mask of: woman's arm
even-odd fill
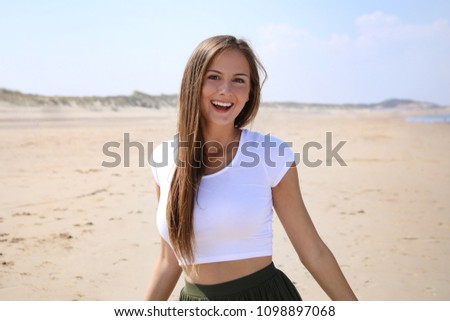
[[[288,171],[278,185],[272,189],[273,201],[275,210],[289,237],[301,261],[313,276],[322,288],[332,300],[356,300],[356,297],[345,278],[334,256],[318,234],[303,202],[300,189],[296,166],[292,166]]]
[[[151,277],[145,297],[146,300],[167,300],[170,296],[181,274],[182,270],[172,250],[165,240],[161,238],[161,246],[160,253],[153,269]]]
[[[169,244],[161,237],[161,243],[160,252],[155,264],[147,290],[145,297],[146,300],[167,300],[172,292],[181,274],[182,270]],[[158,202],[160,197],[160,189],[158,185],[156,185],[156,194]]]

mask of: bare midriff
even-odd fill
[[[260,257],[245,259],[230,261],[218,262],[202,264],[198,264],[194,272],[190,272],[185,269],[185,277],[188,282],[196,284],[209,285],[222,283],[241,278],[256,272],[264,268],[272,263],[272,256],[263,256],[265,257]]]

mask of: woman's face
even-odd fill
[[[250,67],[246,58],[238,49],[228,49],[214,58],[207,70],[203,81],[201,103],[201,116],[206,125],[234,126],[234,121],[241,111],[249,98],[250,88]]]

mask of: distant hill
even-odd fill
[[[137,91],[128,96],[50,96],[27,94],[17,91],[0,88],[0,106],[32,106],[91,107],[143,107],[148,108],[175,107],[177,104],[178,95],[165,95],[153,96]],[[378,103],[370,104],[324,104],[310,103],[288,102],[266,102],[262,103],[262,107],[283,107],[307,109],[325,109],[329,108],[352,109],[362,109],[366,108],[375,109],[391,109],[395,108],[410,109],[425,109],[442,107],[436,104],[405,99],[390,99]]]
[[[378,103],[364,104],[366,103],[352,104],[331,104],[309,103],[287,102],[269,102],[262,104],[270,107],[284,107],[306,109],[325,109],[329,108],[346,109],[410,109],[425,109],[438,108],[443,107],[433,103],[425,102],[421,102],[412,100],[404,99],[390,99]]]
[[[176,106],[177,102],[177,95],[167,95],[153,96],[135,90],[131,95],[127,96],[45,96],[41,95],[25,94],[21,92],[4,89],[0,89],[0,106],[4,105],[11,106],[56,106],[69,107],[73,106],[84,107],[128,107],[132,106],[137,107],[156,108],[172,106]]]

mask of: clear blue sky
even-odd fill
[[[263,90],[263,100],[270,101],[332,102],[376,102],[390,98],[408,98],[450,105],[450,0],[357,0],[353,1],[235,0],[220,1],[178,0],[94,0],[86,1],[64,0],[0,0],[0,87],[31,93],[58,95],[106,95],[129,94],[136,89],[150,94],[177,93],[185,62],[195,46],[206,37],[218,34],[232,34],[250,41],[266,67],[269,78]]]

